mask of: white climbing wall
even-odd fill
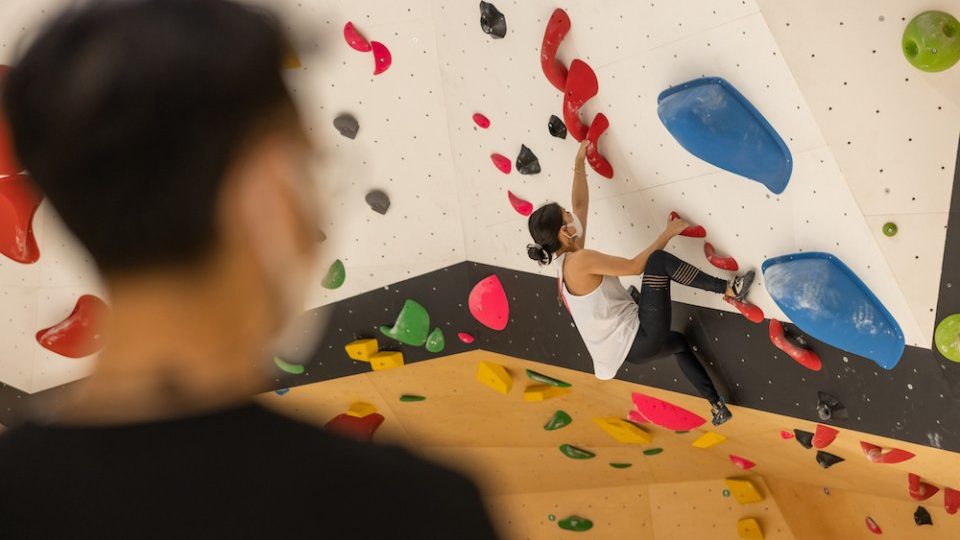
[[[786,3],[767,0],[643,0],[502,0],[494,2],[507,17],[507,38],[498,41],[480,31],[477,0],[384,0],[258,0],[280,11],[295,39],[303,67],[287,74],[318,147],[317,169],[327,240],[307,307],[319,306],[465,260],[554,275],[554,269],[540,269],[525,256],[526,220],[507,203],[507,189],[537,205],[554,199],[567,205],[576,141],[551,138],[546,127],[550,114],[561,116],[561,95],[545,79],[539,65],[540,42],[552,9],[565,8],[573,27],[560,49],[561,60],[583,59],[597,71],[600,93],[584,108],[583,121],[602,111],[612,122],[600,145],[617,172],[612,181],[591,174],[590,247],[632,256],[655,238],[672,208],[706,227],[717,250],[735,256],[743,266],[759,267],[764,258],[795,251],[825,250],[836,254],[856,271],[901,323],[910,345],[930,346],[960,115],[960,66],[938,75],[922,73],[905,62],[898,50],[902,28],[914,13],[937,8],[960,13],[958,2],[871,1]],[[103,292],[84,255],[44,203],[34,221],[42,256],[37,265],[25,266],[0,258],[0,316],[0,381],[33,392],[79,378],[90,361],[65,359],[36,346],[33,333],[64,318],[80,294]],[[656,115],[656,96],[665,88],[705,74],[724,77],[752,101],[784,138],[795,159],[794,175],[784,195],[774,196],[760,185],[714,168],[684,151],[663,128]],[[0,3],[0,64],[13,61],[18,43],[67,0],[5,0]],[[373,55],[350,50],[341,37],[342,26],[350,19],[367,38],[388,45],[394,65],[383,75],[373,76]],[[543,170],[539,175],[501,174],[488,159],[494,151],[514,159],[524,143],[538,156]],[[347,265],[347,284],[332,292],[318,286],[326,268],[338,257]],[[709,270],[699,240],[681,238],[670,249]],[[371,188],[387,191],[393,204],[385,216],[371,212],[362,199]],[[334,116],[353,113],[361,127],[355,141],[342,137],[331,127]],[[677,287],[675,298],[690,303],[729,310],[712,296]],[[771,316],[782,316],[760,286],[753,299]],[[879,232],[885,221],[896,221],[901,232],[891,240]],[[470,120],[474,111],[485,114],[493,124],[483,131]]]

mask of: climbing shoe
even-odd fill
[[[751,270],[741,275],[735,276],[729,281],[728,286],[733,292],[733,297],[738,301],[743,302],[746,298],[749,289],[752,284],[755,277],[755,272]]]
[[[711,404],[712,419],[711,421],[714,426],[718,426],[726,422],[732,418],[732,412],[727,407],[722,397],[716,403]]]

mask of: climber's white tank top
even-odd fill
[[[567,288],[563,278],[564,255],[559,256],[554,263],[558,266],[559,287],[573,319],[592,358],[596,377],[605,380],[614,378],[620,367],[624,362],[639,329],[638,306],[616,276],[603,276],[601,283],[594,291],[582,296],[573,295]]]

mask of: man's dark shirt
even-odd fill
[[[347,440],[251,404],[221,412],[175,420],[115,427],[72,427],[26,424],[0,436],[0,539],[139,538],[186,539],[228,538],[325,539],[487,539],[496,537],[475,486],[460,475],[414,457],[403,450]]]

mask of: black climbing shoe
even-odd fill
[[[635,286],[631,285],[627,290],[634,302],[639,305],[640,299],[640,292]]]
[[[718,426],[730,420],[733,416],[731,411],[727,407],[722,397],[720,400],[712,404],[712,418],[711,422],[714,426]]]
[[[733,297],[738,301],[743,302],[746,298],[749,289],[753,282],[755,275],[755,271],[751,270],[741,275],[733,277],[728,284],[729,288],[733,291]]]

